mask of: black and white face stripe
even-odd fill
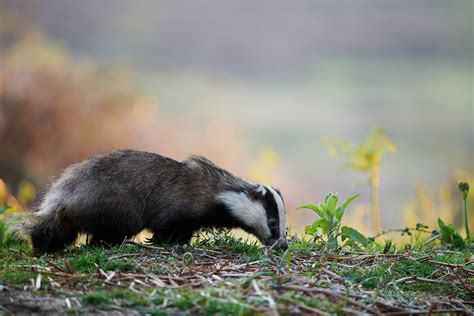
[[[267,192],[268,198],[264,199],[267,201],[268,208],[264,205],[267,215],[267,223],[272,234],[273,239],[277,240],[282,239],[286,239],[286,224],[285,219],[286,215],[284,202],[282,197],[280,193],[275,189],[269,186],[265,187],[268,191]]]
[[[287,249],[286,235],[285,208],[283,200],[278,191],[271,187],[261,185],[246,192],[225,191],[218,195],[218,199],[227,206],[231,214],[241,222],[245,227],[250,228],[265,245],[270,246],[275,245],[280,248]]]
[[[275,189],[269,186],[259,185],[251,195],[256,203],[261,203],[265,212],[266,224],[270,232],[269,243],[277,241],[286,238],[285,208],[283,200],[280,193]]]
[[[268,188],[272,193],[275,201],[277,205],[278,211],[279,221],[280,237],[286,237],[286,209],[281,193],[276,189],[272,187],[268,187]]]

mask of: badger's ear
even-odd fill
[[[267,190],[264,186],[260,185],[249,190],[248,194],[251,199],[254,200],[262,200],[267,192]]]

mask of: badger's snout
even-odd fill
[[[280,240],[275,246],[275,248],[282,250],[287,250],[288,248],[288,244],[286,240]]]
[[[266,247],[267,246],[274,248],[272,249],[283,250],[287,250],[288,248],[288,243],[286,239],[277,239],[279,240],[272,239],[268,239],[267,241],[266,239],[264,243]]]

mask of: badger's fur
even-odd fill
[[[180,162],[152,153],[129,150],[118,150],[110,153],[94,156],[65,169],[45,193],[36,209],[22,218],[16,226],[20,233],[31,238],[34,250],[40,253],[60,250],[74,242],[79,233],[86,233],[92,243],[116,244],[134,236],[144,229],[150,230],[153,234],[152,240],[157,243],[188,243],[194,232],[204,227],[241,228],[257,237],[264,245],[274,245],[279,248],[286,248],[285,206],[280,193],[274,188],[250,183],[218,167],[204,157],[192,156]]]

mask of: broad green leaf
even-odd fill
[[[310,235],[314,235],[314,233],[320,228],[325,234],[328,230],[328,225],[327,221],[323,218],[320,219],[315,221],[314,221],[312,225],[308,226],[306,226],[305,230],[305,234],[307,230]]]
[[[329,198],[328,198],[326,203],[327,205],[327,209],[332,213],[334,213],[338,199],[337,195],[333,194],[330,194]]]
[[[328,227],[327,231],[334,231],[335,229],[336,224],[337,226],[337,222],[335,222],[335,220],[334,216],[328,216],[327,222],[328,224],[327,229]]]
[[[295,210],[306,209],[307,209],[316,210],[314,209],[318,206],[317,205],[310,203],[306,204],[303,204],[298,206]]]
[[[322,212],[323,216],[321,216],[325,218],[329,221],[331,221],[334,214],[330,211],[327,205],[328,204],[321,203],[318,205]]]
[[[338,222],[341,222],[344,214],[345,210],[350,203],[356,198],[360,196],[360,194],[356,194],[348,197],[342,204],[342,205],[337,208],[335,212],[335,215]]]
[[[309,226],[310,225],[306,226],[304,230],[305,234],[310,235],[314,237],[319,237],[318,229],[319,228],[315,226],[313,222],[313,225]]]
[[[296,210],[305,209],[309,209],[315,212],[319,217],[323,218],[325,215],[323,211],[320,207],[319,205],[311,204],[304,204],[299,206],[298,206]]]
[[[438,227],[439,225],[441,235],[444,236],[449,239],[449,235],[451,235],[455,232],[453,227],[449,226],[451,225],[446,225],[443,220],[439,218],[438,221]]]
[[[343,240],[348,239],[352,241],[357,242],[362,245],[365,246],[369,243],[368,242],[367,238],[358,231],[355,229],[350,227],[344,226],[341,230],[341,235],[343,239]]]
[[[350,196],[342,203],[341,208],[342,208],[342,212],[344,212],[348,205],[355,199],[361,195],[359,194],[355,194]]]
[[[327,250],[332,250],[337,248],[337,239],[333,237],[330,237],[327,241],[325,246]]]
[[[316,230],[319,228],[321,228],[323,232],[324,233],[326,234],[330,229],[329,224],[326,219],[322,218],[321,219],[314,221],[311,227],[312,227],[312,229]]]
[[[442,219],[440,218],[438,218],[438,226],[441,228],[446,227],[446,225]]]
[[[335,217],[338,223],[340,223],[342,219],[342,217],[344,213],[344,211],[341,206],[339,207],[335,210]]]
[[[452,243],[455,248],[460,249],[464,248],[466,245],[466,243],[462,237],[456,232],[452,237]]]
[[[306,226],[304,230],[305,234],[307,234],[313,236],[315,235],[313,234],[317,231],[311,226]]]
[[[445,224],[439,217],[438,221],[438,225],[440,229],[440,238],[442,243],[454,246],[456,248],[464,248],[466,244],[462,237],[459,234],[452,225],[449,225]]]

